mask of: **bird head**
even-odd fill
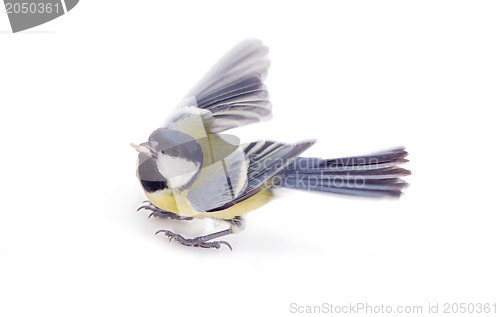
[[[197,140],[185,133],[175,130],[167,128],[161,128],[154,131],[150,136],[148,141],[138,145],[131,144],[139,153],[139,162],[138,173],[141,180],[150,181],[143,178],[152,178],[153,182],[162,179],[167,181],[168,187],[181,189],[186,187],[191,184],[199,173],[203,164],[203,153],[202,148]]]

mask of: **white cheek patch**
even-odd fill
[[[166,178],[171,188],[178,188],[183,186],[189,183],[194,175],[198,172],[199,165],[194,162],[186,160],[182,158],[173,158],[167,155],[159,155],[157,159],[157,165],[158,169],[162,176]]]

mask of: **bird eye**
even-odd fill
[[[169,154],[172,158],[179,158],[181,156],[181,152],[179,148],[176,147],[172,149]]]

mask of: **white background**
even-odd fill
[[[11,34],[6,13],[0,13],[0,103],[1,199],[0,222],[0,316],[195,316],[291,316],[290,304],[307,305],[365,303],[373,305],[423,305],[426,312],[428,303],[465,302],[500,303],[498,173],[498,119],[500,72],[500,4],[493,1],[345,1],[284,2],[248,1],[81,1],[73,10],[58,19],[23,33]],[[237,42],[248,37],[261,38],[271,49],[272,67],[267,81],[274,107],[274,120],[234,131],[244,142],[264,138],[291,142],[316,137],[319,141],[306,155],[328,157],[361,154],[404,144],[410,153],[411,185],[400,200],[357,200],[322,194],[282,190],[276,192],[277,199],[247,216],[247,230],[228,239],[235,251],[186,248],[153,233],[162,227],[189,234],[212,230],[204,224],[177,224],[147,217],[147,212],[134,212],[144,197],[135,176],[136,153],[127,143],[142,142],[213,63]]]

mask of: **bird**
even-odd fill
[[[161,233],[185,246],[220,249],[223,244],[232,250],[232,246],[219,238],[242,231],[245,226],[244,215],[262,206],[272,199],[274,188],[285,188],[369,197],[399,197],[408,183],[400,177],[411,175],[410,171],[399,166],[407,161],[408,153],[403,146],[367,155],[327,159],[302,156],[303,152],[315,144],[315,140],[306,140],[294,143],[264,140],[241,144],[237,137],[223,132],[235,128],[267,120],[272,117],[272,106],[267,88],[264,83],[270,64],[267,47],[258,39],[248,39],[239,43],[220,59],[194,87],[185,96],[162,125],[151,133],[147,141],[139,144],[130,143],[138,153],[136,174],[147,199],[137,210],[151,210],[150,217],[187,221],[197,218],[207,218],[226,224],[226,229],[188,239],[170,230],[158,230],[156,234]]]

